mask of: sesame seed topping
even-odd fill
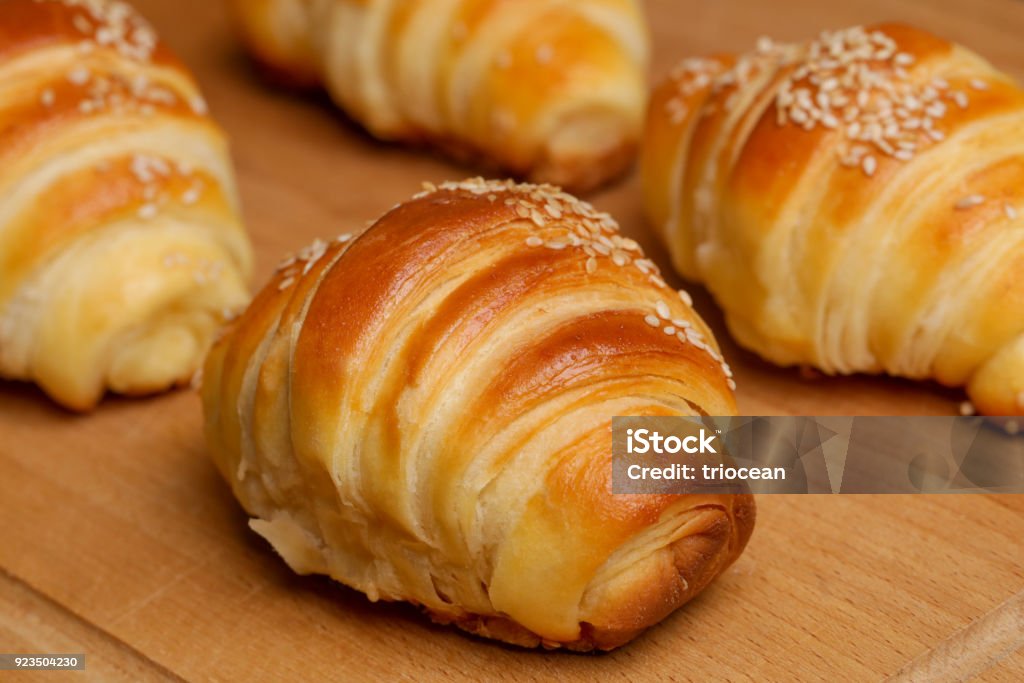
[[[1006,201],[1003,206],[1004,212],[1008,219],[1012,221],[1017,219],[1019,215],[1018,211],[1013,205]]]
[[[676,328],[670,325],[663,327],[663,332],[668,335],[675,335],[676,333]]]
[[[152,203],[144,203],[138,210],[137,214],[141,219],[148,220],[154,218],[158,212],[158,207]]]
[[[40,101],[44,107],[52,107],[55,102],[55,93],[52,89],[48,88],[41,93],[40,97]]]
[[[962,198],[955,203],[955,209],[960,210],[964,210],[978,206],[986,202],[986,198],[982,195],[978,194],[972,194]]]
[[[686,119],[689,100],[695,92],[710,89],[713,95],[704,105],[711,111],[721,103],[728,110],[738,99],[736,91],[758,73],[780,73],[774,99],[776,125],[793,125],[807,131],[834,131],[844,138],[837,155],[842,166],[859,169],[870,178],[877,169],[879,157],[885,155],[901,162],[910,162],[922,146],[942,141],[946,135],[936,126],[946,115],[948,102],[964,109],[970,105],[966,92],[949,89],[949,82],[937,77],[922,78],[913,71],[918,58],[885,32],[857,27],[823,33],[810,43],[785,45],[761,37],[754,51],[740,57],[730,69],[717,60],[688,59],[670,72],[678,93],[665,104],[670,119],[677,124]],[[989,85],[977,78],[969,83],[974,90],[983,90]]]
[[[618,225],[608,214],[597,211],[593,206],[549,185],[518,184],[510,180],[498,181],[475,178],[459,182],[445,182],[438,186],[429,183],[413,198],[422,199],[434,193],[443,192],[469,195],[504,207],[522,221],[511,221],[508,229],[530,231],[524,240],[528,247],[545,247],[578,255],[587,274],[596,273],[599,259],[605,258],[622,267],[632,264],[641,275],[654,287],[667,288],[655,264],[644,256],[640,245],[634,240],[620,235]],[[653,327],[661,327],[663,319],[672,323],[666,333],[705,352],[717,363],[723,362],[720,356],[687,321],[680,318],[673,319],[671,308],[664,299],[655,301],[654,311],[645,315],[644,320]],[[693,300],[682,290],[678,297],[689,306]]]
[[[283,291],[287,289],[292,286],[295,282],[295,277],[287,277],[282,279],[278,286],[278,291]]]
[[[976,414],[976,409],[972,402],[968,401],[963,401],[959,407],[959,411],[961,416],[970,416]]]
[[[693,305],[693,301],[691,295],[687,291],[683,290],[679,290],[678,293],[680,298],[687,306],[692,307]]]

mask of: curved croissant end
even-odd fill
[[[780,364],[812,364],[829,373],[881,372],[964,387],[979,410],[991,414],[1024,413],[1024,317],[1017,314],[1024,298],[1024,90],[967,49],[905,25],[828,32],[806,45],[776,45],[767,40],[747,56],[685,60],[654,93],[649,109],[643,165],[647,212],[664,239],[681,274],[705,283],[725,310],[729,327],[741,344]]]
[[[417,2],[329,0],[313,3],[303,0],[232,0],[240,30],[253,55],[276,74],[301,85],[322,81],[337,103],[378,138],[430,143],[460,156],[480,157],[514,174],[583,190],[615,177],[631,163],[639,138],[646,92],[645,75],[649,46],[641,8],[635,0],[604,0],[485,2],[470,0],[436,0]]]
[[[252,257],[240,221],[224,136],[206,115],[204,102],[192,78],[157,39],[150,26],[124,2],[5,0],[0,8],[0,54],[0,376],[37,382],[50,396],[67,407],[80,410],[92,409],[107,389],[130,395],[151,393],[188,380],[198,367],[218,325],[248,301],[246,282]]]
[[[661,282],[657,269],[606,215],[553,188],[474,180],[432,188],[387,214],[361,236],[316,244],[286,263],[210,352],[202,389],[208,441],[220,470],[262,534],[298,573],[325,573],[373,598],[422,604],[434,618],[495,639],[528,646],[608,649],[624,643],[698,593],[741,553],[754,523],[752,497],[612,495],[610,418],[614,415],[734,414],[733,383],[709,330],[684,299]]]

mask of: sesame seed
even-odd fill
[[[68,72],[67,77],[68,81],[75,85],[81,86],[90,80],[90,71],[84,67],[77,67]]]
[[[985,81],[978,79],[972,79],[969,83],[970,87],[976,90],[983,91],[987,90],[990,86]]]
[[[1012,221],[1017,219],[1019,214],[1017,209],[1013,205],[1008,202],[1006,202],[1003,207],[1005,215]]]
[[[154,204],[150,203],[146,203],[139,208],[137,214],[141,219],[148,220],[154,218],[158,212],[158,207]]]
[[[40,102],[46,107],[52,107],[55,102],[55,93],[52,89],[48,88],[41,93],[40,98]]]
[[[727,384],[728,388],[732,391],[734,391],[737,389],[737,385],[733,378],[727,378]]]
[[[671,317],[671,312],[667,304],[662,300],[658,300],[656,304],[656,310],[658,314],[662,319],[669,320]]]
[[[678,294],[680,298],[687,306],[692,307],[693,305],[693,301],[691,295],[687,291],[683,290],[679,290]]]
[[[658,328],[661,324],[659,319],[655,315],[647,314],[644,319],[647,324],[653,327]]]
[[[984,203],[986,199],[983,195],[977,194],[972,194],[958,200],[954,205],[957,210],[964,210],[978,206]]]
[[[531,236],[526,239],[527,246],[534,247],[538,247],[543,245],[544,241],[540,238],[536,236]]]
[[[976,409],[972,402],[968,401],[963,401],[959,407],[959,411],[961,416],[970,416],[976,414]]]
[[[664,326],[663,330],[665,334],[670,335],[675,335],[676,333],[676,328],[670,325],[669,325],[665,327]]]
[[[295,278],[291,277],[287,277],[280,282],[278,286],[278,290],[283,291],[292,286],[295,282]]]
[[[567,244],[563,242],[557,241],[547,241],[544,246],[549,249],[556,250],[562,250],[566,248]]]
[[[193,186],[184,193],[181,198],[182,202],[187,205],[192,205],[198,202],[201,190],[197,187]]]
[[[91,34],[93,31],[93,27],[84,14],[77,14],[73,17],[72,22],[73,26],[80,32],[86,34]]]
[[[597,260],[592,256],[587,259],[586,264],[586,272],[589,274],[593,274],[597,269]]]
[[[865,175],[872,177],[876,171],[877,167],[877,162],[874,156],[867,155],[860,164]]]

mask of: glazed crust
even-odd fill
[[[631,165],[639,141],[645,95],[645,75],[649,46],[641,9],[635,0],[590,0],[573,3],[552,3],[536,0],[505,3],[488,0],[433,0],[429,2],[357,2],[353,0],[232,0],[239,32],[253,58],[275,80],[304,88],[320,82],[344,110],[377,138],[433,147],[460,159],[540,182],[549,182],[583,192],[620,175]]]
[[[299,573],[324,573],[375,598],[420,604],[434,619],[491,638],[523,646],[611,649],[625,643],[697,594],[741,553],[753,526],[754,506],[751,496],[697,495],[615,495],[611,489],[611,415],[735,414],[732,381],[708,328],[607,216],[552,188],[479,181],[445,184],[395,208],[362,235],[315,245],[286,262],[246,312],[214,347],[206,364],[202,391],[208,440],[215,462],[254,521],[253,525]]]
[[[4,225],[0,226],[0,377],[37,382],[53,399],[74,410],[92,409],[108,389],[127,395],[143,395],[187,382],[198,368],[223,316],[246,305],[250,249],[240,224],[232,174],[223,135],[206,114],[206,105],[192,77],[157,37],[146,21],[122,2],[3,0],[0,4],[0,185],[5,197]]]
[[[765,45],[746,55],[686,60],[656,89],[650,102],[642,163],[646,210],[684,277],[705,283],[724,309],[730,330],[741,344],[780,365],[811,365],[829,373],[883,373],[965,387],[980,412],[1018,415],[1024,412],[1024,319],[1012,314],[1024,301],[1024,135],[1024,90],[966,48],[912,27],[890,24],[831,33],[804,45]]]

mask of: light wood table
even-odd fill
[[[952,680],[975,673],[987,681],[1024,681],[1024,496],[761,497],[758,527],[746,555],[705,595],[630,646],[603,656],[524,652],[477,640],[429,623],[410,607],[370,603],[360,595],[320,578],[296,578],[254,533],[204,453],[197,398],[189,391],[142,402],[111,400],[90,418],[73,417],[53,407],[32,388],[0,383],[0,651],[87,652],[87,672],[39,675],[42,680],[143,680],[181,677],[190,680],[539,680],[878,680],[902,671],[924,680]],[[142,0],[138,3],[202,81],[215,114],[230,133],[261,281],[281,255],[312,240],[361,226],[429,181],[465,177],[474,171],[367,139],[320,100],[270,90],[253,77],[229,33],[221,4],[212,0]],[[822,29],[888,18],[909,20],[975,47],[1002,67],[1024,80],[1024,3],[1007,0],[700,1],[650,0],[658,75],[681,56],[749,47],[761,33],[785,40],[809,37]],[[696,304],[719,334],[738,374],[740,410],[748,414],[926,414],[954,412],[961,396],[933,386],[876,378],[802,380],[796,372],[771,368],[728,343],[718,311],[698,288]],[[668,265],[642,222],[635,177],[590,199],[611,211],[663,266]]]

